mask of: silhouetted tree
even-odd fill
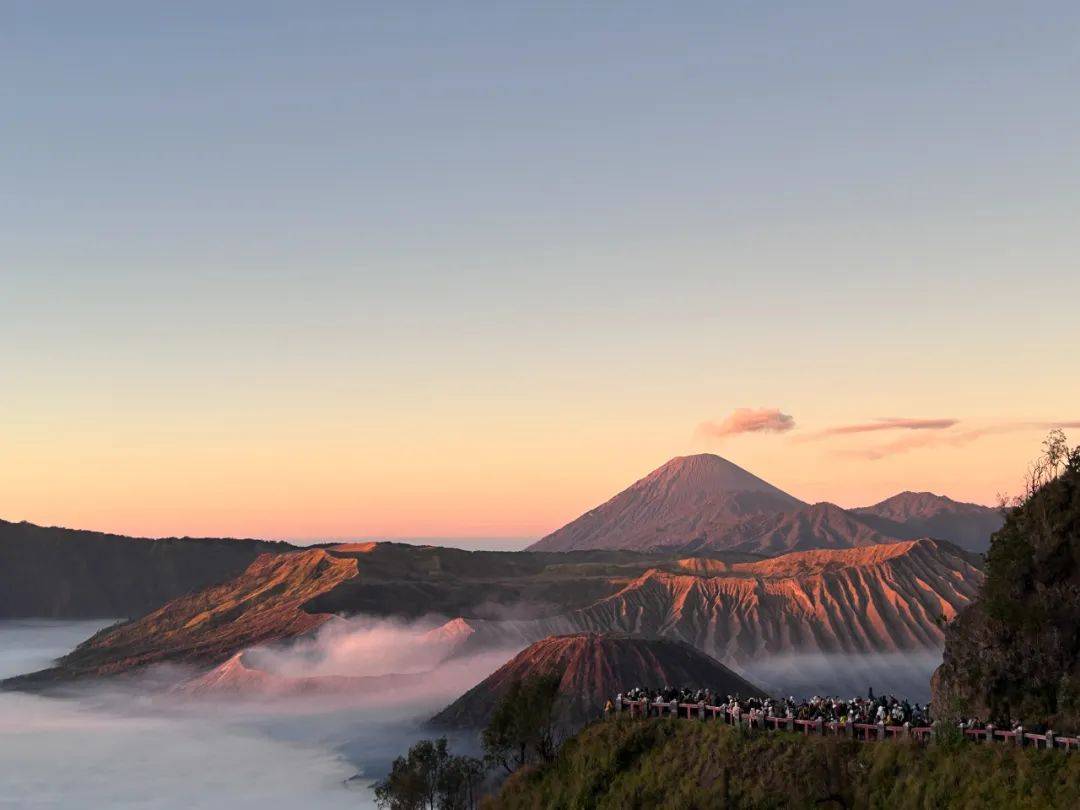
[[[501,766],[509,773],[529,762],[549,762],[554,758],[557,748],[555,723],[561,675],[554,674],[533,676],[513,682],[497,704],[488,727],[483,731],[482,742],[486,759],[490,764]]]
[[[446,738],[434,740],[422,740],[411,747],[406,756],[396,758],[387,777],[373,786],[376,804],[389,810],[472,810],[476,807],[484,772],[483,763],[474,757],[450,755]]]
[[[463,756],[452,756],[447,761],[439,774],[436,784],[440,810],[474,810],[478,803],[486,769],[482,761],[473,757]]]

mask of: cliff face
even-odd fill
[[[0,618],[32,617],[63,618],[127,618],[141,615],[178,596],[213,585],[238,575],[261,554],[292,550],[287,544],[250,540],[176,538],[145,539],[0,521]]]
[[[174,600],[140,619],[100,631],[58,662],[58,667],[14,680],[26,685],[73,677],[109,675],[149,664],[169,662],[209,666],[224,662],[237,651],[266,642],[295,637],[317,627],[330,618],[330,614],[306,612],[305,604],[358,573],[356,560],[331,556],[319,548],[287,554],[266,554],[259,557],[239,576],[229,582]]]
[[[587,633],[547,638],[533,644],[433,718],[431,725],[447,728],[481,728],[487,725],[498,701],[514,682],[530,676],[560,674],[560,720],[567,725],[579,725],[598,716],[607,700],[619,692],[636,686],[690,688],[710,688],[723,694],[764,695],[760,690],[715,660],[686,644],[673,640]]]
[[[1001,722],[1018,718],[1028,724],[1043,723],[1062,731],[1080,731],[1080,450],[1072,452],[1062,475],[1041,485],[1022,505],[1013,510],[993,540],[987,559],[987,579],[977,601],[947,629],[943,662],[933,678],[933,697],[939,711],[972,715]]]
[[[942,620],[950,620],[974,598],[982,578],[978,559],[945,542],[922,540],[852,549],[799,552],[756,562],[731,563],[713,567],[700,563],[687,567],[703,574],[651,570],[617,592],[584,608],[547,618],[527,621],[477,622],[470,645],[489,637],[526,641],[552,634],[584,631],[632,633],[680,639],[724,661],[740,663],[770,655],[793,653],[874,653],[939,649],[943,639]]]

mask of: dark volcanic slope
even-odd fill
[[[176,600],[137,620],[102,630],[62,659],[56,668],[13,680],[28,685],[82,676],[98,676],[121,672],[149,664],[168,662],[215,665],[231,657],[236,651],[270,641],[294,637],[315,628],[332,617],[328,614],[308,612],[305,607],[312,599],[357,574],[357,560],[332,556],[320,548],[286,554],[263,554],[238,577],[226,583]]]
[[[0,521],[0,618],[29,617],[70,618],[122,618],[142,615],[172,598],[222,582],[241,573],[262,553],[292,550],[288,544],[249,540],[175,538],[147,539]]]
[[[723,694],[762,695],[760,690],[715,660],[685,643],[668,639],[649,639],[625,635],[583,634],[549,637],[533,644],[433,718],[430,724],[445,728],[482,728],[488,723],[496,703],[513,682],[532,675],[561,674],[560,691],[561,698],[560,721],[570,725],[578,725],[598,716],[605,702],[617,693],[635,686],[711,688]]]
[[[971,503],[960,502],[928,492],[903,492],[874,505],[850,510],[859,518],[884,534],[903,539],[914,539],[925,537],[946,540],[974,553],[983,553],[989,548],[990,536],[1002,526],[1004,518],[999,509]]]
[[[882,533],[854,514],[830,503],[819,503],[791,512],[768,516],[758,516],[745,520],[725,531],[688,546],[684,551],[691,553],[720,550],[740,551],[771,555],[816,549],[853,548],[897,542],[900,538]]]
[[[800,501],[719,456],[702,454],[673,459],[610,500],[534,544],[529,550],[560,551],[605,548],[634,549],[644,550],[660,546],[681,547],[694,542],[706,542],[747,517],[792,511],[805,505]]]

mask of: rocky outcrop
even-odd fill
[[[191,538],[148,539],[0,521],[0,618],[32,617],[43,618],[126,618],[140,616],[174,598],[222,582],[243,572],[260,554],[295,550],[287,544],[254,540]]]
[[[617,693],[635,686],[689,688],[710,688],[721,694],[764,695],[762,691],[720,663],[687,644],[672,640],[607,634],[585,633],[551,637],[534,643],[433,718],[430,725],[441,728],[481,728],[487,725],[498,702],[514,682],[536,675],[556,675],[560,677],[558,718],[561,725],[579,725],[599,716],[605,703]]]

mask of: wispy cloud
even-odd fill
[[[869,460],[876,460],[918,449],[933,447],[963,447],[988,436],[1012,433],[1021,431],[1063,429],[1080,427],[1080,420],[1064,420],[1066,421],[1043,422],[1034,421],[1022,422],[1003,422],[960,431],[947,431],[905,436],[899,439],[872,447],[839,451],[841,455]]]
[[[926,431],[947,430],[957,425],[959,420],[951,418],[924,418],[886,417],[865,422],[835,426],[811,433],[801,437],[799,441],[812,441],[831,437],[884,431],[901,430]]]
[[[761,408],[757,409],[741,408],[734,411],[721,421],[707,421],[700,424],[696,430],[699,434],[713,438],[722,438],[745,433],[782,433],[792,430],[796,425],[793,417],[774,408]]]

